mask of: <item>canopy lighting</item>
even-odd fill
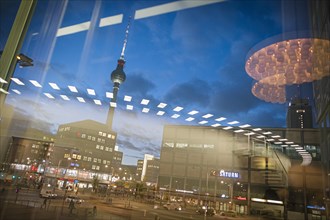
[[[178,106],[174,108],[173,111],[179,112],[180,111],[184,108],[182,107]]]
[[[36,87],[41,88],[42,87],[41,84],[40,84],[35,80],[28,80]]]
[[[232,121],[227,123],[230,125],[238,124],[240,122],[236,121]]]
[[[205,124],[209,122],[204,120],[202,121],[200,121],[199,124]]]
[[[212,114],[207,114],[202,116],[204,118],[209,118],[213,116]]]
[[[277,42],[267,46],[253,53],[248,59],[245,66],[246,71],[248,75],[257,81],[252,88],[252,93],[258,98],[268,102],[279,103],[286,103],[286,92],[285,88],[287,85],[300,84],[317,80],[329,75],[329,71],[330,41],[325,39],[307,38],[296,38]],[[268,40],[261,43],[262,44],[268,43],[271,39],[266,39]],[[257,45],[260,49],[260,44]]]
[[[113,93],[109,92],[106,92],[106,97],[112,99],[113,97]]]
[[[96,94],[94,89],[87,89],[88,94],[91,95],[95,96]]]
[[[189,121],[193,121],[195,119],[191,117],[188,118],[184,120]]]
[[[76,87],[74,86],[68,86],[68,87],[71,92],[78,93],[78,91]]]
[[[150,100],[144,99],[142,99],[141,104],[144,105],[148,105],[148,104]]]
[[[199,113],[199,111],[193,110],[188,113],[190,115],[194,115],[198,113]]]
[[[177,114],[175,114],[171,116],[171,118],[175,118],[175,119],[181,116]]]
[[[64,95],[60,95],[60,97],[64,100],[68,101],[71,100],[67,97],[69,96]]]
[[[142,111],[144,113],[148,113],[150,109],[148,108],[143,108]]]
[[[51,99],[55,99],[54,96],[53,96],[49,93],[44,93],[45,96]]]
[[[55,90],[60,90],[60,89],[56,83],[49,83],[50,86]]]
[[[131,102],[132,98],[133,97],[129,96],[125,95],[124,97],[124,101]]]
[[[85,103],[85,100],[81,97],[77,97],[78,101],[84,103]]]
[[[93,100],[96,105],[102,105],[101,101],[96,99]]]
[[[128,110],[133,110],[133,105],[127,105],[126,108]]]
[[[157,114],[158,115],[162,116],[163,115],[166,113],[163,111],[158,111]]]
[[[156,107],[160,108],[164,108],[168,105],[165,103],[158,103],[160,104]]]

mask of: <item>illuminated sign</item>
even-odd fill
[[[214,170],[212,171],[211,171],[210,175],[213,176],[221,177],[230,178],[238,178],[240,177],[239,172],[228,171],[222,170],[218,171],[220,170]]]

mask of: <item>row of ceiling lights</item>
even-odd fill
[[[228,124],[221,129],[228,130],[232,130],[236,133],[242,133],[247,136],[255,135],[256,138],[262,139],[266,141],[282,147],[292,147],[302,156],[303,160],[302,165],[307,165],[311,163],[312,158],[310,154],[304,149],[300,145],[281,137],[280,135],[272,135],[272,132],[268,131],[264,131],[260,128],[251,128],[250,129],[251,125],[247,124],[236,126],[241,123],[235,120],[225,123]],[[149,105],[150,100],[146,99],[142,99],[140,104],[146,106],[142,108],[142,113],[148,113],[151,108],[147,108],[148,103]],[[172,109],[175,113],[170,117],[175,119],[180,117],[179,112],[185,108],[178,106]],[[191,122],[196,118],[190,117],[199,113],[200,112],[196,110],[191,110],[193,111],[188,112],[189,117],[184,120]],[[220,117],[215,119],[216,123],[209,126],[216,127],[222,126],[219,122],[227,120],[228,119],[224,117]],[[35,80],[29,80],[31,84],[38,88],[42,88],[42,85]],[[12,78],[12,81],[19,85],[23,86],[26,84],[17,78]],[[70,85],[68,87],[72,93],[79,93],[77,87]],[[55,83],[47,83],[55,90],[61,90],[59,86]],[[86,90],[89,95],[93,96],[97,95],[96,94],[95,90],[89,88]],[[132,96],[125,95],[123,100],[129,103],[132,101]],[[161,102],[156,106],[161,109],[164,109],[168,104]],[[209,113],[202,116],[202,118],[207,119],[213,117],[214,115]],[[44,95],[50,99],[56,99],[53,95],[49,93],[44,93]],[[61,99],[68,101],[70,100],[67,95],[60,95]],[[106,97],[111,99],[114,95],[110,92],[106,92]],[[94,99],[94,103],[97,105],[102,105],[101,100]],[[129,110],[133,110],[135,106],[127,104],[126,109]],[[197,123],[203,125],[209,123],[209,121],[203,120]],[[81,97],[76,97],[79,102],[85,103],[85,100]],[[155,114],[161,116],[165,114],[165,111],[159,111]],[[117,103],[110,102],[110,107],[117,107]],[[11,90],[17,94],[21,94],[20,90],[14,89]],[[8,82],[0,78],[0,83],[6,84]]]

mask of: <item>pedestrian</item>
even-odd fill
[[[69,204],[70,214],[72,214],[73,210],[74,208],[75,210],[74,202],[71,198],[71,200]]]
[[[93,216],[96,216],[97,214],[97,207],[95,205],[93,208]]]
[[[42,208],[46,208],[47,204],[47,198],[45,198],[41,207]]]

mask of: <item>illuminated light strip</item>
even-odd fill
[[[287,144],[294,144],[294,142],[284,142]]]
[[[199,113],[199,111],[193,110],[188,113],[190,115],[194,115],[198,113]]]
[[[225,120],[227,119],[225,117],[221,117],[214,120],[219,122]]]
[[[71,100],[67,97],[69,96],[64,95],[60,95],[60,97],[64,100],[68,101]]]
[[[222,125],[218,123],[217,123],[210,126],[214,127],[218,127]]]
[[[181,116],[177,114],[175,114],[171,116],[171,118],[175,118],[175,119]]]
[[[41,84],[40,84],[35,80],[28,80],[36,87],[41,88],[42,87]]]
[[[163,115],[166,113],[163,111],[158,111],[157,114],[158,115],[162,116]]]
[[[84,103],[85,103],[85,100],[81,97],[77,97],[78,101]]]
[[[266,141],[274,141],[276,139],[271,138],[270,139],[266,139]]]
[[[113,93],[109,92],[106,92],[106,96],[107,98],[111,98],[112,100],[113,96]]]
[[[72,92],[78,93],[78,91],[76,87],[74,86],[68,86],[69,90]]]
[[[160,108],[164,108],[168,105],[165,103],[161,103],[156,107]]]
[[[133,110],[133,105],[127,105],[126,108],[128,110]]]
[[[246,133],[243,135],[249,136],[250,135],[254,135],[256,133],[252,132],[248,132],[250,133]]]
[[[14,89],[12,89],[12,91],[19,95],[22,93],[18,90]]]
[[[302,150],[304,148],[300,147],[295,147],[296,150]]]
[[[243,125],[239,126],[241,128],[246,128],[252,126],[248,124]]]
[[[174,108],[173,111],[179,112],[180,111],[184,108],[182,107],[178,106]]]
[[[56,83],[49,83],[50,86],[55,90],[60,90],[60,89]]]
[[[283,143],[284,142],[274,142],[274,144],[279,145]]]
[[[118,14],[120,15],[116,15],[103,18],[100,19],[99,27],[103,27],[113,25],[122,23],[123,18],[123,14]]]
[[[188,121],[192,121],[196,118],[189,117],[184,120]]]
[[[85,22],[74,25],[68,26],[67,27],[59,28],[57,32],[56,37],[58,37],[71,34],[80,32],[88,30],[90,27],[91,22],[89,21],[87,22]]]
[[[264,135],[261,135],[257,136],[257,138],[265,138],[265,136]]]
[[[266,202],[266,200],[265,199],[255,198],[251,198],[251,201],[260,202]]]
[[[9,92],[1,88],[0,87],[0,92],[5,94],[9,94]]]
[[[131,102],[132,98],[133,97],[129,96],[125,95],[124,97],[124,101]]]
[[[96,105],[102,105],[101,101],[96,99],[93,100]]]
[[[96,94],[94,89],[87,89],[88,94],[91,95],[95,96]]]
[[[285,138],[283,139],[279,139],[279,141],[287,141],[289,140]]]
[[[269,203],[278,204],[283,204],[283,202],[282,201],[274,200],[265,200]]]
[[[242,129],[237,130],[233,131],[236,133],[240,133],[246,131]]]
[[[278,135],[275,135],[270,137],[274,138],[280,138],[282,136]]]
[[[260,128],[255,128],[251,130],[255,131],[259,131],[263,129]]]
[[[150,109],[148,108],[143,108],[142,111],[144,113],[148,113]]]
[[[140,104],[147,105],[148,105],[148,104],[150,100],[144,99],[143,99]]]
[[[272,132],[268,131],[269,132],[265,132],[262,134],[269,135],[267,134],[272,134]]]
[[[204,120],[197,123],[201,124],[205,124],[209,122]]]
[[[227,124],[232,125],[240,123],[237,121],[232,121],[227,123]]]
[[[138,10],[136,10],[134,18],[136,19],[140,19],[163,14],[177,11],[192,8],[216,3],[226,1],[224,0],[210,0],[198,1],[184,0],[182,1],[178,1],[164,4],[151,7]]]
[[[8,82],[2,78],[0,76],[0,83],[7,84]]]
[[[55,99],[56,98],[49,93],[43,93],[45,96],[51,99]]]
[[[225,130],[233,129],[232,128],[234,127],[228,126],[223,128]]]
[[[204,118],[209,118],[213,116],[212,114],[207,114],[202,116]]]

